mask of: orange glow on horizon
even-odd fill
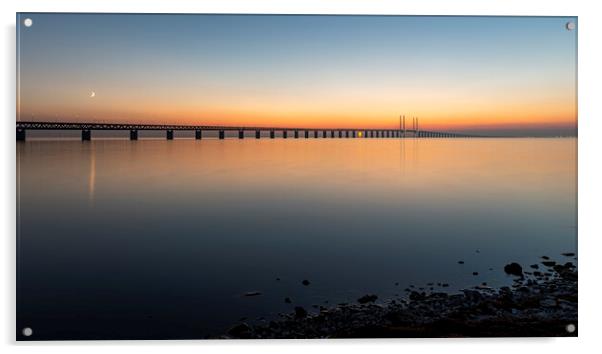
[[[116,91],[109,93],[98,90],[94,99],[88,98],[89,90],[80,95],[59,90],[34,101],[27,98],[39,96],[28,92],[23,93],[18,111],[19,120],[83,121],[163,124],[249,126],[315,128],[354,128],[399,129],[399,114],[406,114],[406,128],[410,129],[412,117],[419,117],[421,128],[435,130],[456,130],[480,128],[495,129],[502,127],[546,127],[550,126],[575,127],[577,121],[575,94],[569,90],[552,89],[537,91],[520,90],[510,93],[490,93],[466,92],[458,93],[424,89],[417,92],[401,90],[398,95],[384,90],[380,93],[347,91],[335,93],[320,92],[316,94],[304,93],[300,96],[286,95],[243,95],[233,93],[230,97],[223,93],[200,101],[201,95],[190,93],[183,95],[134,94]]]

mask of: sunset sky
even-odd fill
[[[504,134],[547,135],[576,134],[576,82],[577,30],[567,31],[565,24],[577,18],[343,16],[145,15],[19,14],[18,19],[18,120],[87,121],[308,127],[397,128],[400,114],[420,117],[422,129],[460,131],[489,131]],[[25,17],[34,20],[31,28],[23,25]]]

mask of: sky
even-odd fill
[[[17,15],[18,99],[17,120],[111,122],[335,128],[399,128],[399,115],[405,115],[408,127],[412,117],[419,117],[421,129],[513,135],[576,135],[577,121],[577,30],[567,31],[566,22],[578,22],[575,17],[432,17],[410,16],[335,16],[60,14],[21,13]],[[28,28],[22,23],[28,17],[34,23]]]

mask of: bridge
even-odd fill
[[[419,130],[417,126],[412,129],[369,129],[347,128],[315,128],[281,127],[228,126],[196,125],[143,124],[113,123],[92,123],[21,121],[16,121],[16,141],[25,141],[27,130],[81,130],[81,141],[89,141],[92,137],[92,131],[108,130],[117,131],[129,131],[130,140],[138,140],[138,131],[165,131],[166,140],[174,140],[174,131],[195,131],[195,139],[202,139],[203,133],[209,131],[218,132],[218,139],[225,139],[227,132],[238,132],[238,139],[245,139],[245,132],[255,132],[255,139],[261,139],[261,132],[269,132],[269,138],[274,139],[277,131],[284,140],[290,136],[295,138],[302,136],[306,138],[397,138],[409,137],[430,138],[454,138],[473,137],[469,135],[457,134],[456,133]]]

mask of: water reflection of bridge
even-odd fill
[[[26,139],[26,131],[31,130],[79,130],[83,141],[91,140],[93,131],[129,131],[130,140],[137,140],[139,131],[165,131],[167,140],[174,140],[174,131],[195,131],[195,139],[203,139],[203,132],[218,132],[218,139],[226,139],[226,132],[238,132],[236,136],[240,139],[247,137],[248,133],[254,133],[254,137],[259,140],[262,136],[262,132],[269,132],[269,138],[273,139],[277,136],[285,139],[289,137],[296,138],[399,138],[409,137],[430,138],[449,138],[472,137],[468,135],[454,133],[414,129],[375,129],[369,128],[365,129],[349,128],[306,128],[231,126],[179,125],[144,124],[96,123],[43,122],[36,122],[18,121],[16,125],[16,139],[22,141]]]

